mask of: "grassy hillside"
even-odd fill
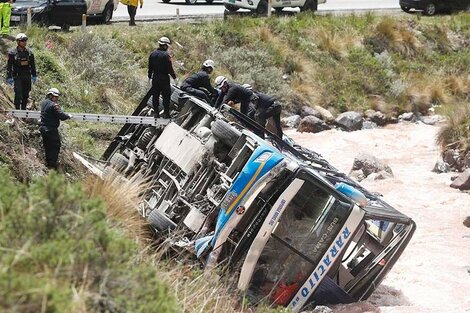
[[[37,59],[39,79],[32,92],[33,106],[37,107],[49,87],[54,86],[62,90],[61,105],[68,112],[130,113],[149,87],[146,71],[148,54],[156,47],[158,38],[164,35],[176,42],[172,47],[174,64],[180,79],[199,68],[202,61],[211,57],[217,64],[215,75],[225,75],[238,82],[251,84],[258,90],[277,95],[284,102],[286,114],[297,113],[302,105],[319,105],[336,114],[348,110],[378,109],[392,118],[405,111],[426,112],[432,107],[449,116],[449,122],[439,138],[443,147],[452,144],[464,150],[470,147],[469,117],[470,113],[470,14],[464,14],[431,18],[410,17],[346,16],[337,17],[300,14],[294,17],[262,19],[241,18],[203,23],[167,24],[149,24],[131,28],[124,25],[89,27],[86,34],[76,31],[69,33],[55,32],[35,27],[26,30]],[[7,116],[0,116],[0,192],[0,311],[13,312],[240,312],[246,310],[247,304],[214,276],[204,276],[195,265],[175,265],[164,258],[167,251],[150,246],[145,226],[135,215],[132,188],[138,193],[138,184],[118,187],[112,182],[82,181],[83,174],[71,157],[71,151],[80,151],[99,157],[120,126],[66,122],[62,128],[64,143],[61,161],[68,175],[47,174],[42,162],[42,149],[37,124],[21,121],[6,124]],[[3,84],[0,88],[0,109],[11,108],[12,89]],[[130,198],[122,199],[123,189]]]

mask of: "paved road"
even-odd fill
[[[224,8],[222,1],[216,0],[213,4],[209,5],[203,0],[199,0],[195,5],[186,5],[184,0],[172,0],[167,5],[159,0],[144,0],[144,5],[142,9],[138,9],[137,14],[137,19],[142,19],[149,18],[153,16],[173,16],[176,14],[176,10],[178,7],[180,15],[202,15],[223,14]],[[382,9],[399,8],[398,0],[327,0],[327,3],[319,5],[319,11],[338,10],[352,10],[375,9]],[[114,20],[128,18],[127,7],[121,4],[120,4],[114,14]]]

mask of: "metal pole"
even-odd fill
[[[180,21],[180,15],[179,8],[176,8],[176,22],[179,23]]]
[[[267,16],[270,17],[271,17],[272,5],[272,0],[268,0],[268,9]]]
[[[31,27],[32,21],[32,11],[31,7],[28,7],[27,10],[27,26],[28,28]]]
[[[86,32],[86,14],[82,14],[82,21],[81,30],[82,32]]]

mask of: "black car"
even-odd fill
[[[470,11],[470,0],[400,0],[400,5],[402,10],[408,13],[411,9],[422,10],[424,14],[430,16],[435,14],[438,12],[445,12],[465,10]]]
[[[27,22],[27,12],[28,8],[31,8],[32,14],[32,22],[38,23],[42,25],[50,26],[54,25],[59,26],[64,29],[68,29],[69,26],[76,26],[81,24],[82,14],[86,14],[87,8],[85,0],[17,0],[13,4],[11,16],[11,24],[13,25]]]

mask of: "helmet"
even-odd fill
[[[247,89],[252,90],[253,89],[251,85],[246,83],[247,84],[244,84],[241,86]]]
[[[167,37],[161,37],[158,41],[159,44],[162,45],[170,45],[171,43],[170,39]]]
[[[60,96],[60,93],[58,89],[56,88],[50,88],[47,93],[47,95]]]
[[[16,40],[19,41],[27,40],[28,39],[27,35],[23,33],[20,33],[16,35]]]
[[[216,87],[220,87],[228,80],[223,76],[219,76],[217,77],[216,77],[215,81]]]
[[[215,62],[212,60],[209,59],[203,62],[203,64],[204,67],[211,67],[213,70],[215,67]]]

